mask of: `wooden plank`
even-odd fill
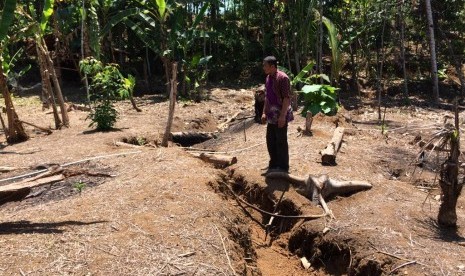
[[[26,188],[31,188],[50,183],[61,181],[65,179],[65,176],[62,174],[57,174],[59,175],[55,175],[47,177],[37,179],[30,181],[21,181],[23,182],[9,184],[4,186],[0,186],[0,198],[2,194],[2,193],[7,192],[17,191]]]

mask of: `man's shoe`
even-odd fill
[[[266,171],[260,175],[265,176],[267,175],[267,174],[272,172],[276,172],[280,171],[279,168],[275,167],[270,167],[272,168],[268,168],[267,171]]]

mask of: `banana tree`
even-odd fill
[[[4,130],[7,138],[7,142],[10,143],[21,142],[26,140],[29,138],[22,125],[15,110],[11,95],[8,89],[6,81],[6,77],[4,73],[3,53],[6,48],[7,44],[7,36],[8,30],[10,25],[14,19],[15,15],[16,4],[16,0],[6,0],[4,4],[3,9],[1,14],[0,25],[0,90],[2,90],[2,94],[4,99],[7,115],[8,124],[8,128]]]
[[[323,22],[326,27],[328,31],[329,41],[330,46],[332,55],[331,70],[331,84],[333,85],[338,82],[340,73],[342,69],[343,62],[342,57],[342,51],[340,50],[339,37],[338,31],[336,27],[332,21],[325,17],[322,18]]]
[[[44,37],[50,17],[53,13],[54,0],[44,0],[44,6],[42,11],[35,10],[35,8],[30,5],[28,5],[24,8],[19,7],[18,12],[24,19],[28,21],[28,26],[22,29],[25,36],[32,36],[35,38],[38,61],[41,71],[44,97],[51,103],[54,111],[55,123],[57,130],[63,126],[69,127],[69,119],[61,89],[60,83],[58,79],[54,64],[45,42]],[[61,119],[59,118],[56,107],[55,98],[60,107]],[[35,20],[35,15],[41,13],[40,21]]]

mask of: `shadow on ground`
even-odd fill
[[[72,221],[67,221],[48,223],[35,223],[28,221],[17,221],[15,222],[10,222],[0,223],[0,235],[15,234],[34,234],[32,233],[41,234],[62,233],[65,231],[59,227],[68,226],[82,226],[108,222],[106,221],[94,221],[90,222]]]

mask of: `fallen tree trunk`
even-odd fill
[[[223,168],[231,165],[237,163],[237,159],[235,156],[221,155],[217,154],[213,154],[201,153],[199,156],[200,159],[206,162],[214,164],[216,168],[217,167]]]
[[[341,144],[344,132],[344,128],[342,127],[337,127],[335,131],[331,140],[323,151],[321,151],[322,158],[322,162],[323,164],[336,165],[336,156]]]

